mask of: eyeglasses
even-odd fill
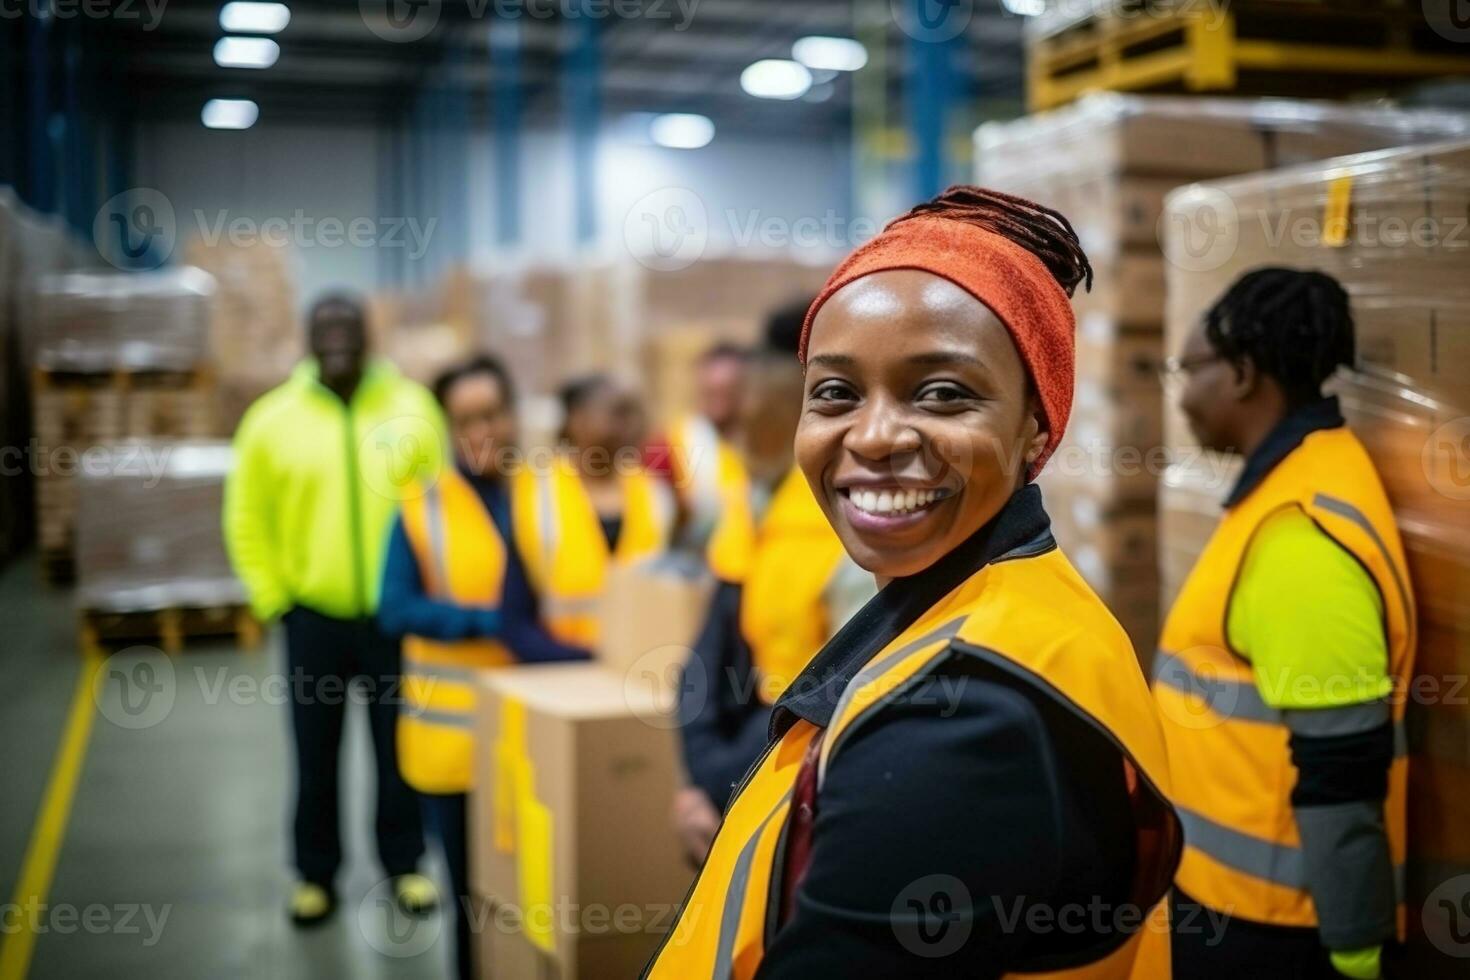
[[[1165,358],[1159,369],[1160,379],[1167,381],[1192,371],[1207,364],[1226,359],[1223,355],[1213,353],[1187,358],[1172,355]]]

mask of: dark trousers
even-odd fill
[[[453,901],[444,903],[454,908],[456,971],[460,980],[470,980],[474,974],[472,960],[472,931],[468,877],[467,828],[467,794],[421,794],[425,825],[440,842],[448,870]]]
[[[399,641],[380,632],[370,620],[339,620],[299,606],[285,616],[289,688],[298,777],[294,827],[294,861],[302,878],[330,889],[342,858],[339,812],[340,743],[346,708],[349,702],[366,702],[376,765],[376,838],[379,857],[386,874],[394,876],[414,871],[425,849],[417,800],[400,775],[396,752],[396,720],[402,696]]]
[[[1178,980],[1342,980],[1341,975],[1334,969],[1315,929],[1270,926],[1224,916],[1220,912],[1206,909],[1176,888],[1171,900],[1173,976]]]

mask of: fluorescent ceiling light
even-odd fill
[[[753,97],[787,100],[799,98],[811,87],[812,79],[807,67],[795,61],[780,59],[766,59],[757,61],[745,68],[740,77],[741,88]]]
[[[1012,14],[1023,16],[1038,16],[1046,11],[1046,0],[1001,0],[1003,7]]]
[[[854,39],[829,36],[808,36],[799,39],[793,44],[792,53],[795,59],[811,69],[834,71],[856,71],[865,66],[868,59],[867,51],[863,44]]]
[[[251,100],[231,99],[211,99],[204,105],[201,117],[203,124],[208,128],[242,130],[250,128],[257,121],[259,112],[257,104]]]
[[[220,24],[224,30],[232,32],[263,34],[277,33],[286,27],[290,20],[290,10],[285,4],[272,2],[255,2],[251,0],[232,0],[221,9]]]
[[[668,113],[653,117],[648,131],[654,143],[664,147],[682,149],[696,149],[708,145],[715,135],[715,126],[709,118],[700,114],[678,113]]]
[[[217,65],[224,67],[259,69],[269,68],[276,63],[280,52],[279,45],[271,38],[230,36],[219,39],[214,48],[214,59]]]

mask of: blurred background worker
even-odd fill
[[[808,300],[779,309],[767,321],[764,345],[750,354],[738,432],[750,480],[741,495],[730,496],[708,547],[708,562],[718,582],[680,687],[680,719],[684,760],[691,784],[676,794],[673,821],[693,861],[702,862],[734,786],[767,744],[771,706],[812,655],[876,592],[873,578],[847,557],[794,461],[792,443],[801,409],[802,370],[796,354]]]
[[[660,444],[651,445],[646,455],[653,458],[666,453],[666,463],[660,468],[671,480],[679,507],[679,544],[694,550],[701,551],[723,514],[727,495],[745,493],[745,469],[735,443],[739,435],[741,407],[746,375],[745,353],[739,346],[720,342],[706,351],[695,364],[695,386],[696,410],[676,419],[669,427]]]
[[[1225,501],[1225,514],[1184,585],[1164,625],[1153,682],[1168,741],[1175,800],[1185,824],[1187,849],[1176,880],[1176,976],[1192,978],[1380,977],[1382,948],[1404,924],[1395,879],[1405,857],[1405,761],[1396,742],[1405,699],[1388,697],[1411,676],[1416,616],[1399,532],[1375,467],[1321,385],[1340,366],[1354,362],[1354,328],[1345,291],[1327,274],[1266,267],[1243,276],[1212,308],[1168,367],[1185,378],[1178,402],[1203,447],[1245,455],[1244,471]],[[1208,911],[1225,924],[1223,935],[1199,927]]]
[[[457,970],[462,979],[473,975],[469,913],[467,795],[473,780],[474,671],[513,663],[585,659],[587,651],[556,642],[538,621],[537,604],[511,542],[508,478],[517,448],[515,386],[501,361],[481,355],[448,369],[435,381],[434,392],[447,417],[454,460],[420,495],[409,495],[391,532],[377,618],[385,633],[404,636],[404,704],[398,722],[398,757],[403,778],[420,794],[426,824],[443,846],[454,902]]]
[[[552,635],[562,642],[594,650],[599,639],[598,608],[610,563],[629,563],[666,550],[673,521],[673,504],[667,486],[642,469],[639,447],[646,433],[645,410],[629,385],[609,375],[595,374],[569,382],[560,391],[563,417],[560,446],[549,461],[533,460],[515,478],[512,491],[512,509],[515,543],[541,605],[542,617]]]
[[[424,849],[418,805],[398,770],[395,736],[400,667],[399,644],[374,624],[382,559],[397,497],[443,465],[443,419],[428,390],[401,377],[389,363],[369,358],[365,313],[357,299],[333,294],[314,304],[309,316],[309,359],[300,364],[287,382],[264,395],[244,416],[234,439],[235,465],[226,485],[223,522],[230,558],[247,591],[253,612],[263,620],[284,617],[298,780],[294,824],[294,860],[299,878],[288,905],[292,920],[301,925],[323,921],[335,907],[333,883],[341,862],[338,776],[347,687],[361,685],[367,704],[377,774],[377,852],[402,907],[425,912],[437,902],[432,884],[414,871]]]

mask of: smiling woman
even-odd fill
[[[773,742],[735,795],[680,923],[650,968],[654,977],[960,976],[986,978],[1038,972],[1076,978],[1168,977],[1169,943],[1162,901],[1182,849],[1179,820],[1170,806],[1163,739],[1138,663],[1121,628],[1056,547],[1034,478],[1060,439],[1070,412],[1075,324],[1068,296],[1091,272],[1068,221],[1038,204],[976,188],[958,187],[904,215],[838,267],[807,314],[801,347],[806,372],[796,460],[851,558],[876,576],[882,589],[811,661],[773,708]]]

